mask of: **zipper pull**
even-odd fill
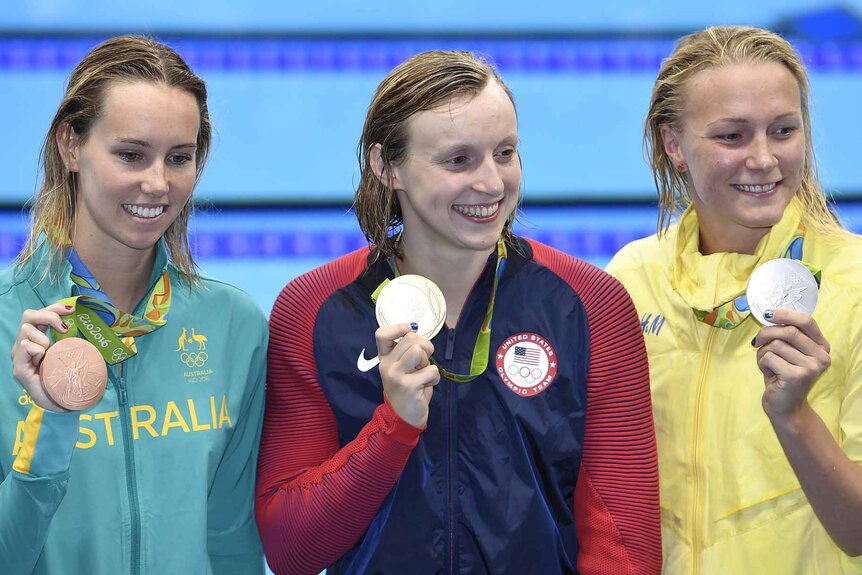
[[[118,392],[118,396],[120,405],[125,406],[128,400],[127,395],[125,383],[123,373],[123,363],[120,363],[117,367],[117,375],[115,383]]]
[[[453,359],[454,352],[455,328],[453,328],[448,330],[447,334],[447,338],[445,352],[444,356],[445,360],[450,361]]]
[[[126,390],[125,383],[122,377],[117,378],[117,388],[119,397],[119,401],[120,405],[125,406],[128,399]]]

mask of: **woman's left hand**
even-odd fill
[[[831,365],[830,345],[821,332],[815,320],[810,314],[782,309],[774,309],[770,321],[779,325],[763,327],[752,342],[757,348],[757,364],[763,374],[766,389],[762,397],[763,408],[769,417],[791,415],[796,412],[805,401],[815,381]]]

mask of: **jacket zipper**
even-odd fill
[[[455,329],[453,328],[448,330],[447,337],[446,346],[444,356],[445,361],[451,361],[454,355],[454,351]]]
[[[449,561],[449,574],[455,574],[455,524],[454,497],[453,493],[455,482],[454,461],[455,441],[455,425],[454,402],[458,384],[452,381],[453,385],[447,385],[448,431],[448,448],[447,446],[449,480],[447,493],[448,507]],[[444,359],[450,363],[454,358],[456,330],[455,327],[448,329]],[[460,325],[462,315],[474,292],[481,281],[484,274],[484,270],[475,281],[461,310],[454,326]]]
[[[131,553],[130,562],[132,575],[140,575],[140,512],[136,484],[135,463],[131,425],[130,412],[127,408],[128,400],[126,385],[123,373],[123,366],[121,362],[118,367],[116,385],[120,407],[120,417],[125,447],[124,451],[127,491],[129,499],[131,530]]]
[[[454,475],[454,428],[453,395],[456,391],[455,386],[449,385],[447,388],[448,424],[449,438],[447,450],[448,456],[449,477],[447,494],[448,502],[448,524],[447,528],[449,533],[449,573],[454,574],[454,510],[453,487],[455,478]],[[446,347],[444,356],[445,360],[451,362],[454,356],[454,344],[456,332],[455,327],[448,331],[447,336]]]
[[[703,505],[704,490],[702,485],[703,481],[703,472],[701,463],[703,405],[704,388],[711,358],[712,346],[716,336],[717,329],[710,328],[700,367],[695,402],[695,414],[693,430],[692,461],[693,492],[691,513],[692,535],[692,574],[697,575],[701,574],[701,549],[702,545],[701,512]]]

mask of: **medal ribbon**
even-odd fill
[[[507,248],[501,236],[497,243],[497,258],[494,279],[484,320],[474,346],[469,374],[459,374],[448,371],[432,356],[428,361],[437,366],[443,376],[458,383],[468,383],[486,371],[490,352],[490,337],[496,292],[501,278],[505,270],[507,257]],[[376,303],[377,296],[389,281],[387,278],[372,294],[372,300]],[[393,258],[391,264],[396,277],[400,275]]]
[[[698,310],[693,310],[696,317],[701,321],[711,326],[723,329],[733,329],[741,324],[751,314],[745,291],[738,296],[716,307],[712,311]],[[787,246],[778,257],[797,260],[812,272],[819,288],[821,280],[821,270],[817,267],[802,261],[805,230],[804,224],[800,223]]]
[[[90,299],[86,296],[75,296],[58,300],[60,304],[72,306],[74,309],[71,315],[63,318],[69,329],[64,333],[58,332],[52,328],[51,332],[55,341],[76,336],[80,334],[97,348],[107,363],[113,365],[127,359],[136,353],[125,344],[99,315],[89,307]]]
[[[107,363],[113,365],[131,357],[137,353],[135,338],[151,332],[166,324],[171,304],[171,288],[168,272],[164,271],[148,295],[142,318],[120,310],[113,304],[73,249],[69,248],[67,258],[72,266],[70,277],[74,284],[73,290],[81,294],[60,300],[58,303],[75,307],[73,313],[64,320],[69,329],[65,334],[52,331],[55,341],[80,333],[100,350]]]

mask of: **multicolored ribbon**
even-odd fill
[[[701,321],[711,326],[723,329],[733,329],[741,324],[751,314],[745,292],[716,307],[712,311],[698,310],[693,310],[696,317]],[[815,266],[801,261],[803,253],[805,230],[804,224],[800,223],[787,246],[778,257],[783,258],[798,260],[810,270],[814,276],[819,287],[821,279],[821,270]]]
[[[494,280],[484,320],[476,341],[472,356],[470,374],[459,374],[451,372],[442,367],[438,361],[432,356],[428,361],[437,366],[443,376],[458,383],[468,383],[486,371],[489,359],[491,326],[497,288],[505,270],[507,258],[507,248],[501,236],[497,243],[497,259]],[[401,275],[392,257],[391,266],[396,276]],[[376,304],[376,296],[388,280],[372,294],[372,299]]]
[[[164,271],[147,297],[144,313],[141,317],[120,310],[115,306],[71,246],[66,255],[72,267],[70,277],[74,284],[73,291],[78,294],[57,302],[74,307],[73,314],[63,319],[70,330],[62,334],[51,330],[56,341],[79,333],[98,348],[107,362],[113,365],[131,357],[137,353],[135,338],[151,332],[166,324],[171,304],[171,288],[168,272]]]

